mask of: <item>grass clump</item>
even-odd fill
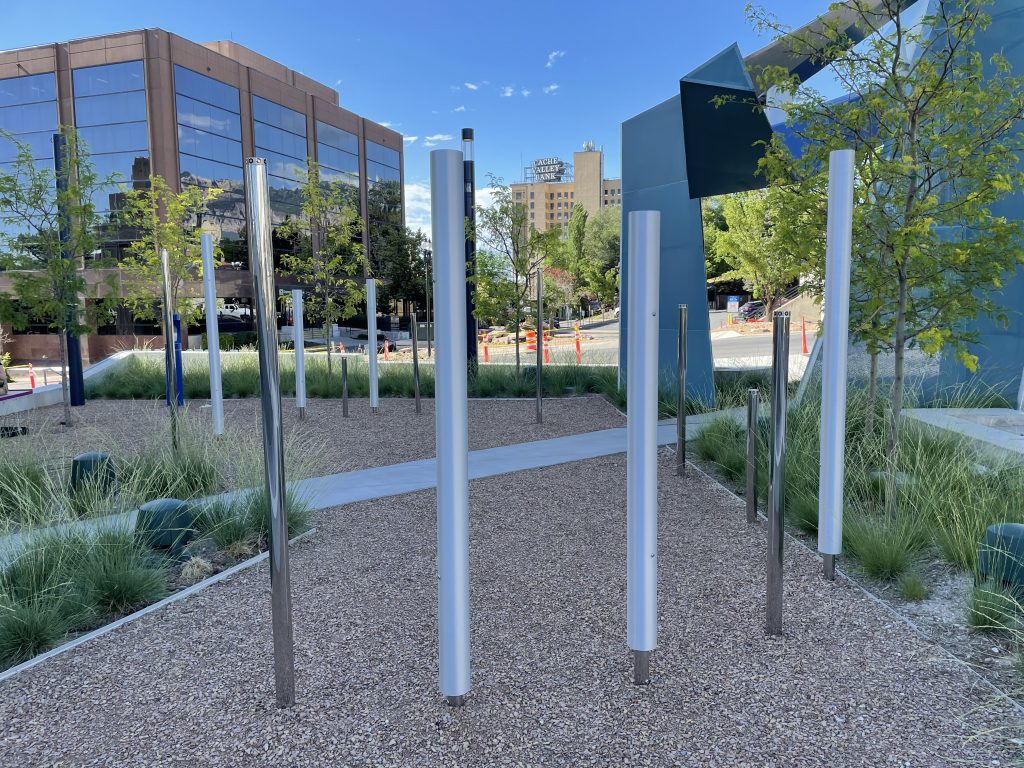
[[[890,581],[899,577],[909,570],[918,554],[927,546],[928,539],[918,519],[904,515],[881,515],[861,512],[856,514],[848,514],[844,526],[844,537],[850,553],[857,558],[868,575],[881,580]]]
[[[904,572],[899,581],[900,588],[902,597],[908,601],[916,602],[924,600],[927,595],[927,590],[923,578],[919,572],[913,568]]]
[[[1018,629],[1021,606],[1013,592],[1002,585],[992,581],[987,581],[975,586],[971,591],[968,599],[967,618],[968,626],[974,631],[986,633],[1002,633]]]
[[[196,527],[201,537],[210,538],[218,548],[233,557],[241,559],[268,547],[270,535],[270,512],[268,498],[264,488],[242,494],[231,500],[219,499],[204,506],[196,516]],[[288,536],[293,537],[309,529],[313,511],[307,502],[290,490],[286,494],[286,508],[288,520]]]
[[[138,545],[131,534],[123,531],[103,532],[91,543],[76,575],[80,581],[90,592],[98,610],[104,613],[128,613],[163,598],[167,593],[167,582],[166,563],[156,559]]]

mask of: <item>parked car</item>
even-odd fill
[[[248,307],[243,307],[237,304],[229,303],[218,309],[218,315],[222,317],[235,317],[239,318],[243,317],[247,317],[251,314]]]
[[[746,322],[751,322],[761,319],[765,313],[765,306],[763,301],[750,301],[740,306],[739,311],[739,315],[740,319]]]

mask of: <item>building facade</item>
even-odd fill
[[[252,289],[245,239],[244,157],[262,157],[267,159],[273,224],[299,212],[301,177],[310,157],[320,165],[323,179],[346,184],[365,223],[363,241],[369,253],[373,227],[404,224],[402,135],[340,107],[337,91],[233,42],[196,43],[158,28],[0,52],[0,128],[31,148],[37,162],[53,164],[53,135],[59,126],[74,126],[87,149],[100,179],[116,173],[119,183],[96,194],[95,206],[109,222],[127,189],[147,188],[151,174],[161,176],[176,190],[188,185],[222,189],[202,221],[203,228],[219,238],[226,264],[217,270],[217,297],[243,305],[251,303]],[[142,327],[121,311],[116,320],[83,342],[83,357],[97,359],[143,335],[160,345],[159,329]],[[35,333],[17,334],[8,349],[17,358],[36,360],[57,355],[57,337],[40,328]],[[105,223],[102,251],[106,263],[121,256],[131,235]],[[9,168],[17,151],[14,143],[0,138],[0,169]],[[109,269],[96,268],[89,282],[109,279]],[[289,285],[287,275],[277,276],[281,288]],[[198,282],[189,289],[201,296]]]
[[[563,238],[567,235],[569,219],[574,205],[579,202],[590,215],[606,205],[620,205],[622,190],[621,179],[604,179],[603,152],[588,141],[582,151],[574,152],[572,165],[568,166],[558,158],[546,158],[537,160],[524,170],[524,181],[510,185],[513,202],[521,204],[527,208],[530,224],[538,231],[542,232],[555,228],[560,229]]]

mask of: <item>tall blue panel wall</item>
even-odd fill
[[[995,304],[1006,311],[1009,322],[1007,326],[991,318],[982,316],[969,325],[980,333],[979,343],[973,346],[971,351],[979,357],[978,372],[973,375],[951,356],[943,360],[940,375],[941,385],[952,385],[969,382],[996,388],[1015,402],[1024,366],[1024,268],[1018,268],[1015,275],[1004,280],[1004,288],[993,297]],[[978,34],[977,43],[982,56],[987,60],[994,53],[1000,52],[1009,60],[1014,75],[1024,75],[1024,0],[999,0],[988,9],[994,23]],[[991,211],[995,215],[1018,221],[1024,220],[1024,194],[1019,194],[1005,200]],[[1024,131],[1024,122],[1017,129]]]
[[[714,402],[713,373],[700,202],[690,199],[685,160],[681,103],[679,94],[621,124],[623,221],[622,219],[620,381],[626,382],[628,312],[628,218],[631,211],[656,210],[661,212],[661,240],[659,330],[659,367],[664,389],[673,389],[677,373],[678,304],[688,304],[688,342],[687,395],[711,406]]]

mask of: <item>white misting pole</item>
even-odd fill
[[[438,596],[439,682],[441,691],[450,706],[462,706],[470,686],[469,606],[469,535],[466,299],[463,152],[455,150],[435,150],[430,153],[432,229],[434,253],[435,336]]]
[[[368,369],[371,412],[376,415],[379,411],[378,384],[377,335],[376,308],[376,280],[367,278],[366,287],[366,295],[368,330]]]
[[[658,337],[660,234],[660,211],[635,211],[629,213],[628,268],[627,433],[627,628],[628,644],[634,655],[634,684],[648,684],[651,652],[655,649],[657,640],[657,493]]]
[[[847,369],[855,151],[849,149],[830,152],[829,174],[823,351],[822,408],[820,454],[819,519],[818,548],[823,555],[825,577],[832,580],[835,576],[835,557],[841,553],[844,488],[847,382]]]
[[[304,359],[304,324],[303,293],[302,289],[293,289],[291,293],[292,297],[294,345],[295,359],[295,381],[296,401],[300,419],[304,419],[306,410],[306,383]]]
[[[213,241],[211,234],[201,234],[201,242],[208,352],[210,375],[211,405],[214,435],[222,435],[224,431],[224,418],[222,380],[219,351],[219,332],[216,302],[216,286]]]

